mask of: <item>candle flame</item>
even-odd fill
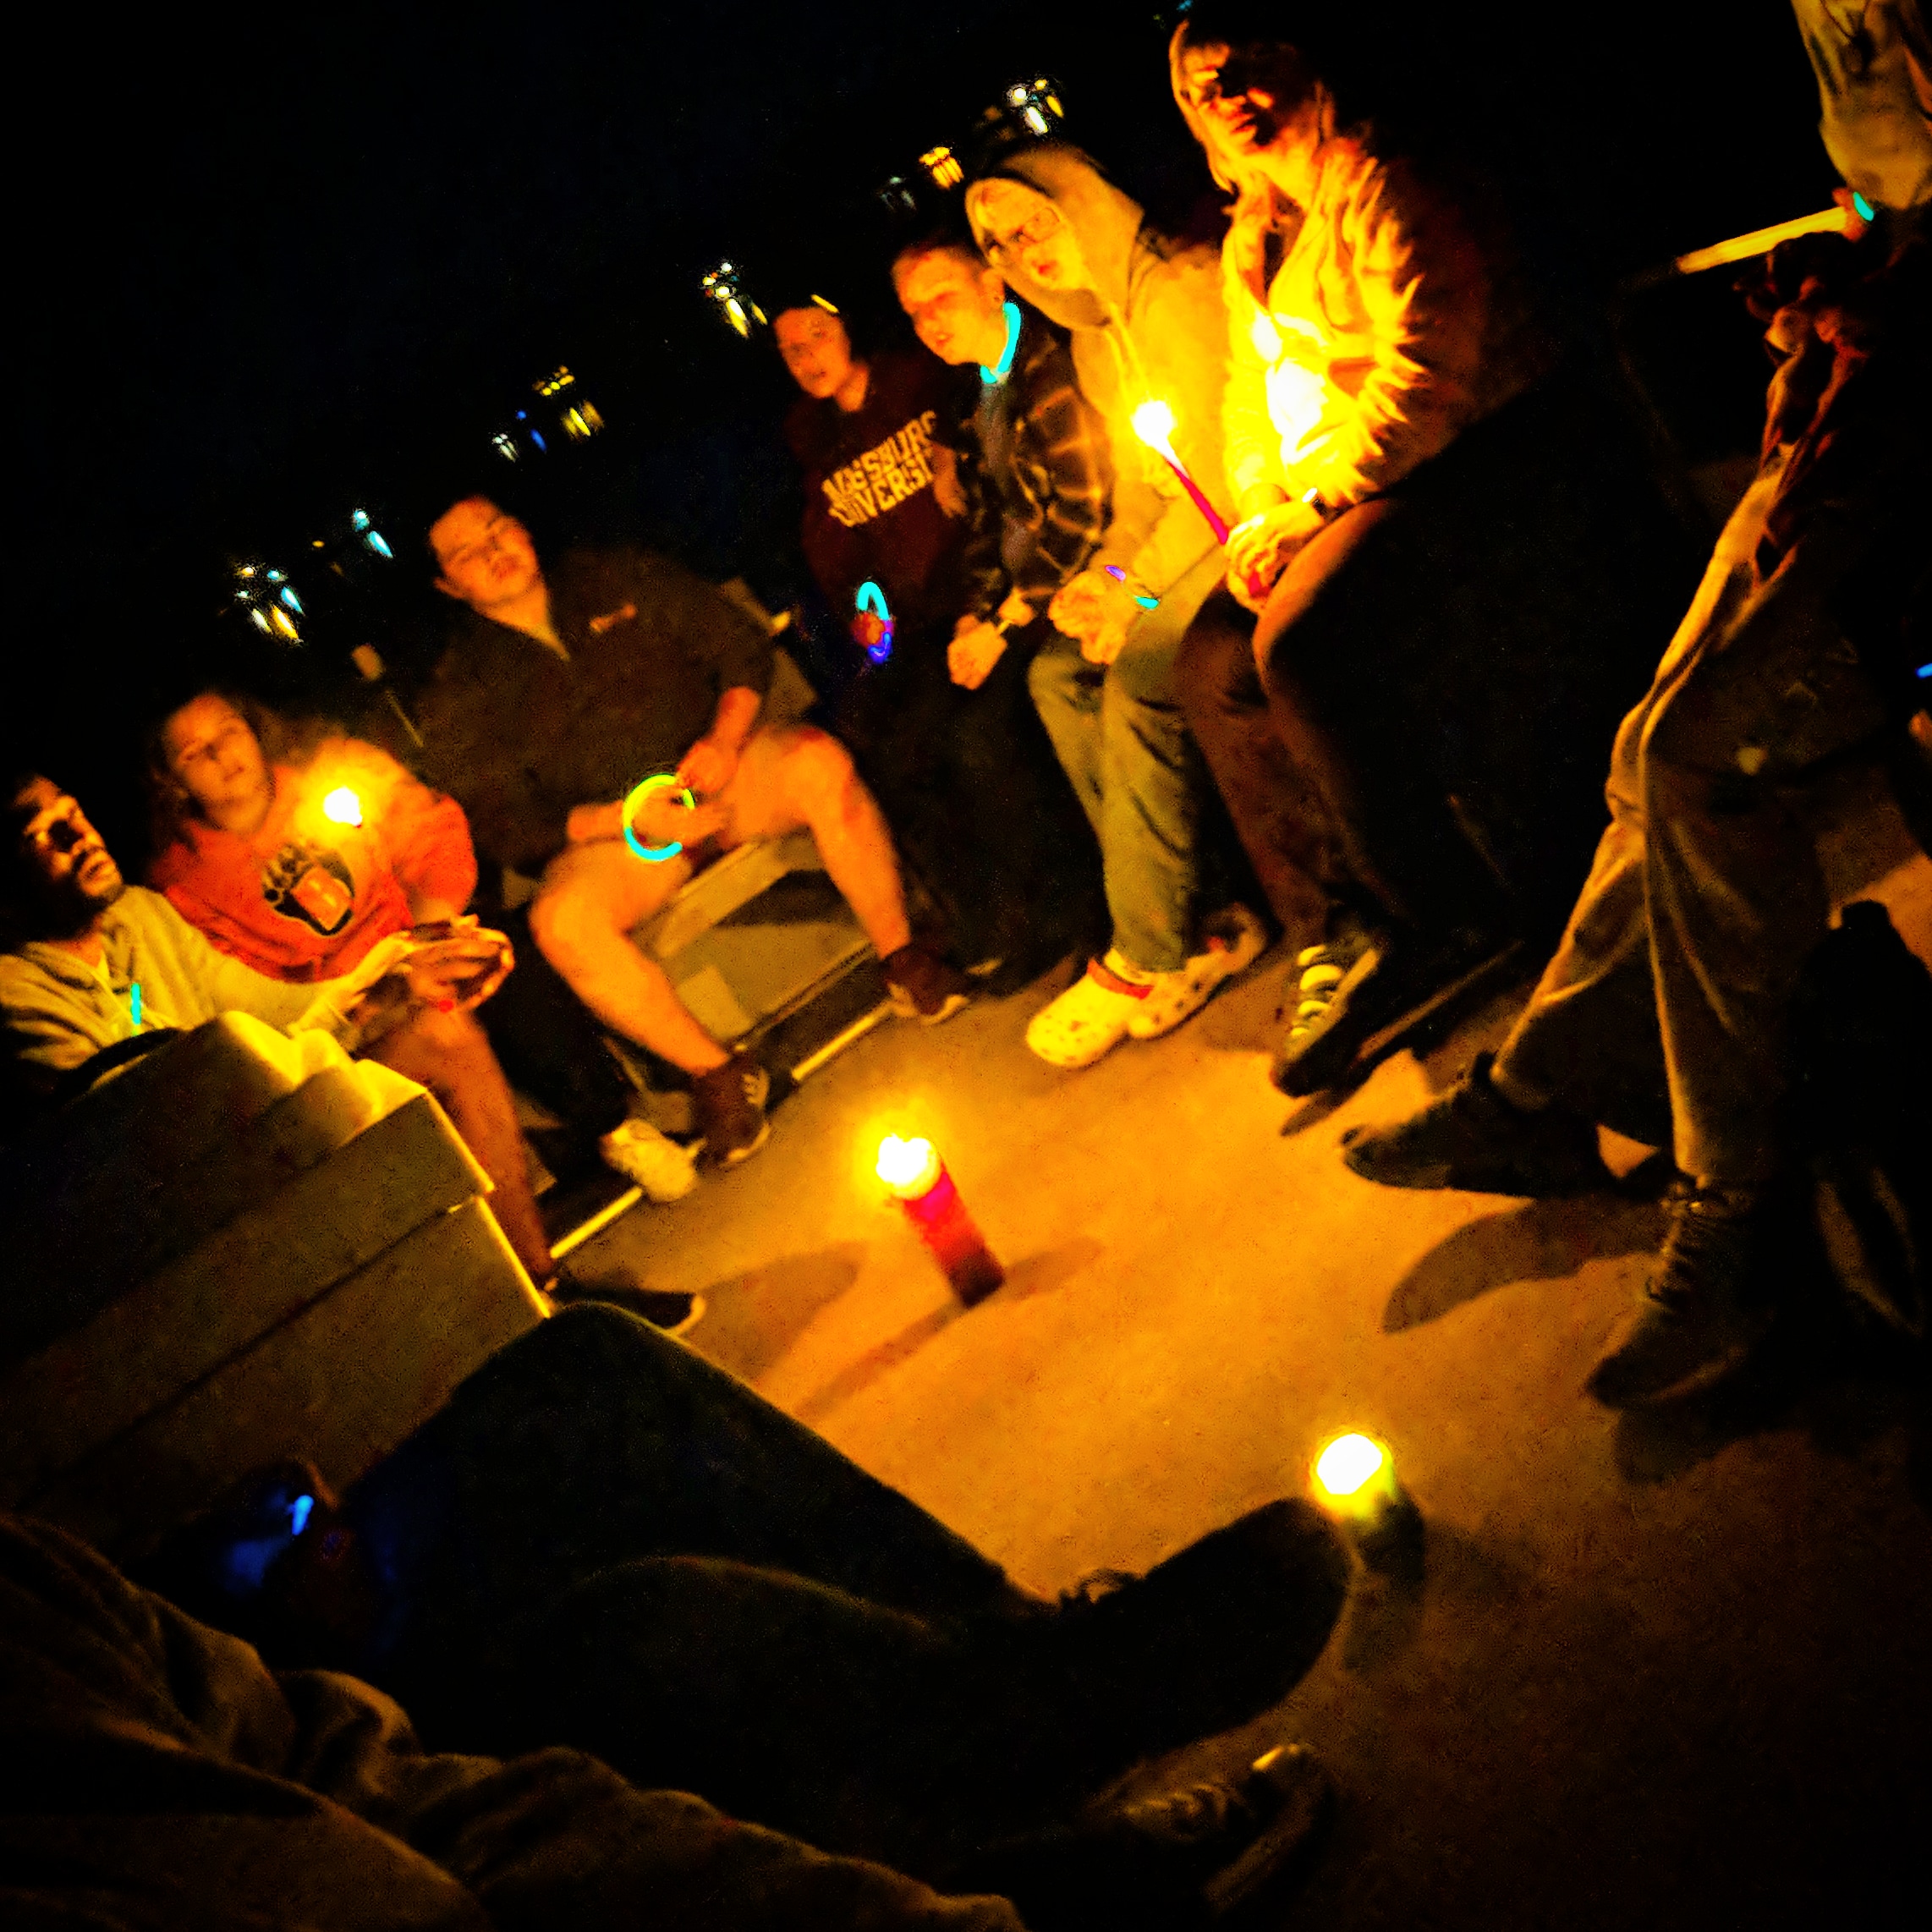
[[[1354,1496],[1382,1469],[1386,1457],[1383,1448],[1371,1439],[1360,1434],[1347,1434],[1335,1439],[1324,1448],[1315,1462],[1315,1476],[1329,1496],[1340,1499]]]
[[[356,793],[348,787],[341,787],[329,792],[323,799],[321,808],[325,816],[332,822],[351,827],[360,827],[363,822],[361,803]]]
[[[897,1197],[914,1199],[927,1192],[939,1177],[940,1161],[930,1142],[922,1138],[905,1139],[889,1133],[880,1143],[875,1165],[877,1177]]]
[[[1136,435],[1150,447],[1172,460],[1172,438],[1176,420],[1171,406],[1162,400],[1154,399],[1143,403],[1133,411],[1132,423]]]

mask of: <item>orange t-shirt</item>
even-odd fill
[[[264,825],[250,838],[191,819],[150,867],[149,881],[216,946],[267,976],[298,983],[327,979],[350,971],[380,939],[411,925],[410,892],[464,907],[475,888],[477,869],[465,815],[454,800],[429,789],[380,749],[361,741],[339,738],[326,743],[305,767],[273,766],[275,799]],[[323,811],[323,799],[342,788],[355,793],[361,825],[339,823]]]

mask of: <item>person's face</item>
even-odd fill
[[[217,825],[259,815],[271,800],[272,782],[258,740],[246,721],[224,698],[206,693],[182,707],[167,721],[161,736],[168,771],[205,818]]]
[[[987,253],[990,261],[1002,267],[1017,266],[1045,288],[1072,291],[1091,287],[1091,277],[1076,233],[1049,198],[1021,184],[996,179],[985,184],[980,195],[980,218],[988,230]]]
[[[36,915],[44,937],[66,937],[85,931],[97,914],[113,903],[125,888],[119,869],[74,799],[43,777],[35,777],[12,803],[11,827],[19,867],[28,889],[28,911]]]
[[[1282,89],[1272,79],[1266,49],[1243,49],[1238,53],[1222,44],[1184,48],[1181,58],[1183,85],[1190,104],[1232,154],[1247,155],[1270,145],[1281,130],[1284,118],[1281,107]]]
[[[440,566],[436,588],[482,613],[516,601],[541,582],[541,572],[531,538],[523,525],[486,498],[476,497],[454,504],[431,528],[429,542]]]
[[[942,360],[953,365],[996,362],[1005,346],[1004,284],[996,270],[974,267],[959,255],[947,251],[910,258],[898,266],[894,280],[901,304],[921,343]]]
[[[853,365],[849,338],[840,318],[815,306],[782,311],[773,322],[774,338],[786,366],[806,396],[822,400],[836,396],[850,378]]]

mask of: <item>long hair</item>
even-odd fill
[[[302,765],[310,759],[329,731],[327,720],[291,719],[235,686],[209,682],[154,713],[142,735],[142,756],[150,852],[157,855],[171,844],[181,842],[186,823],[197,814],[192,799],[173,773],[165,739],[167,725],[187,705],[206,696],[217,697],[236,711],[254,735],[272,777],[277,765]]]
[[[1299,48],[1263,31],[1254,8],[1234,4],[1214,5],[1210,0],[1177,26],[1169,43],[1170,80],[1177,107],[1203,151],[1216,183],[1234,192],[1223,259],[1230,272],[1263,300],[1271,269],[1272,245],[1293,216],[1292,206],[1253,157],[1230,148],[1213,123],[1190,100],[1183,65],[1183,54],[1190,48],[1226,45],[1231,54],[1265,50],[1283,85],[1281,105],[1312,118],[1317,140],[1326,142],[1336,131],[1337,117],[1333,93]]]

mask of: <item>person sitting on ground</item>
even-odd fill
[[[353,971],[339,978],[293,984],[265,976],[214,947],[159,893],[129,885],[76,800],[42,775],[22,770],[6,788],[8,821],[0,850],[0,1084],[14,1117],[28,1117],[69,1096],[92,1060],[145,1036],[195,1027],[225,1013],[239,1012],[293,1034],[322,1032],[349,1051],[390,1061],[435,1092],[492,1183],[491,1210],[532,1282],[558,1299],[582,1292],[622,1295],[639,1314],[674,1326],[695,1319],[695,1298],[607,1284],[575,1283],[557,1276],[533,1194],[511,1094],[471,1013],[496,991],[514,963],[506,940],[466,918],[393,936],[374,945]]]
[[[508,1755],[556,1745],[590,1752],[639,1786],[694,1792],[739,1819],[954,1890],[1011,1896],[1035,1932],[1062,1924],[1194,1924],[1247,1896],[1309,1836],[1326,1781],[1308,1753],[1290,1747],[1201,1790],[1125,1808],[1088,1801],[1136,1759],[1241,1724],[1283,1698],[1322,1650],[1346,1599],[1349,1557],[1331,1526],[1303,1501],[1265,1504],[1109,1591],[1049,1602],[1018,1588],[995,1563],[723,1371],[615,1310],[578,1307],[539,1326],[469,1376],[442,1410],[337,1504],[307,1468],[267,1470],[157,1553],[142,1577],[190,1611],[249,1637],[273,1663],[354,1672],[398,1699],[432,1748]]]
[[[1589,1381],[1598,1399],[1619,1407],[1674,1401],[1715,1386],[1745,1363],[1778,1312],[1765,1282],[1787,1156],[1787,1051],[1795,993],[1831,919],[1818,836],[1846,777],[1875,767],[1922,697],[1928,656],[1924,533],[1932,524],[1932,260],[1924,206],[1887,211],[1862,238],[1809,237],[1774,250],[1752,303],[1778,356],[1758,475],[1719,537],[1707,574],[1644,697],[1618,733],[1607,786],[1612,819],[1557,952],[1500,1051],[1479,1056],[1461,1084],[1406,1122],[1350,1132],[1343,1156],[1356,1172],[1389,1184],[1557,1194],[1605,1183],[1594,1122],[1671,1141],[1679,1173],[1660,1261]]]
[[[981,385],[924,351],[854,348],[847,306],[807,290],[774,303],[771,332],[782,360],[804,394],[788,414],[785,431],[804,480],[803,552],[821,596],[852,638],[858,673],[843,684],[832,723],[885,811],[902,849],[944,909],[954,952],[972,962],[1029,963],[1056,932],[1053,838],[1071,804],[1024,688],[1024,665],[1012,661],[970,692],[951,679],[947,649],[963,596],[963,559],[970,526],[969,484],[952,447]],[[883,597],[887,617],[859,602],[868,583]]]
[[[464,914],[478,882],[475,859],[462,807],[426,788],[379,748],[349,738],[328,737],[302,757],[265,755],[264,729],[287,743],[287,727],[247,700],[205,689],[170,709],[150,733],[148,777],[156,807],[157,848],[147,881],[217,947],[267,976],[300,984],[351,972],[379,941],[398,932],[453,923]],[[462,1118],[470,1096],[459,1086],[445,1091],[442,1069],[453,1048],[462,1057],[504,1048],[498,1008],[527,1008],[522,980],[541,977],[552,999],[576,1004],[541,960],[523,958],[514,977],[478,1014],[489,1044],[475,1038],[478,1019],[431,1013],[387,1036],[376,1051],[386,1062],[436,1092],[467,1139],[488,1140],[488,1128]],[[623,1106],[623,1084],[612,1066],[616,1117],[596,1122],[601,1157],[660,1203],[682,1199],[696,1182],[691,1155]],[[607,1065],[608,1057],[588,1022],[572,1029],[579,1051]],[[541,1084],[574,1093],[582,1075]],[[518,1062],[542,1062],[541,1049],[513,1056]],[[513,1046],[524,1043],[512,1019]]]
[[[1154,1039],[1179,1026],[1263,949],[1264,933],[1246,908],[1231,905],[1198,922],[1202,771],[1176,692],[1176,654],[1196,611],[1223,574],[1221,542],[1166,461],[1138,434],[1139,411],[1165,406],[1175,453],[1210,492],[1220,491],[1226,332],[1217,264],[1210,250],[1169,241],[1079,150],[1048,142],[1024,149],[968,188],[964,203],[977,241],[1016,293],[1068,332],[1079,389],[1106,426],[1113,477],[1111,514],[1102,541],[1054,594],[1046,609],[1053,634],[1032,658],[1029,678],[1037,707],[1099,840],[1111,928],[1111,949],[1029,1024],[1026,1044],[1040,1057],[1065,1068],[1088,1067],[1126,1038]]]
[[[1220,181],[1240,191],[1223,250],[1232,364],[1226,403],[1227,476],[1239,519],[1228,541],[1227,590],[1206,603],[1183,650],[1179,682],[1190,722],[1283,927],[1302,941],[1273,1078],[1290,1095],[1313,1094],[1340,1079],[1370,1036],[1507,952],[1524,925],[1541,923],[1544,881],[1566,879],[1594,833],[1600,751],[1645,669],[1644,626],[1668,620],[1677,546],[1654,487],[1546,325],[1493,189],[1445,152],[1415,151],[1357,118],[1314,59],[1281,39],[1277,10],[1247,0],[1201,0],[1174,33],[1170,61],[1177,98]]]
[[[630,1932],[647,1923],[712,1932],[1024,1932],[1013,1907],[994,1897],[947,1897],[874,1863],[826,1855],[771,1831],[735,1821],[683,1792],[639,1790],[590,1757],[565,1749],[539,1749],[509,1759],[425,1751],[403,1710],[378,1690],[339,1672],[272,1671],[253,1649],[131,1583],[86,1544],[49,1524],[0,1513],[0,1710],[11,1761],[0,1804],[5,1905],[15,1925],[84,1925],[107,1932],[166,1925],[217,1932],[299,1926],[306,1932],[507,1932],[508,1928],[569,1927],[572,1932]]]
[[[469,610],[418,701],[427,775],[464,806],[480,849],[490,859],[542,877],[530,916],[540,948],[599,1021],[689,1074],[705,1161],[735,1165],[766,1142],[768,1078],[749,1053],[722,1047],[681,1002],[663,971],[629,936],[721,849],[809,826],[829,872],[880,956],[895,1009],[930,1025],[967,1004],[969,983],[912,936],[891,835],[843,746],[815,727],[759,725],[772,663],[769,636],[715,589],[667,558],[633,549],[568,552],[546,571],[524,526],[486,497],[454,501],[428,533],[439,590]],[[695,796],[688,808],[672,790],[631,799],[641,780],[662,773]]]

